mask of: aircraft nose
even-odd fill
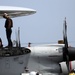
[[[71,61],[75,60],[75,47],[70,47],[68,48],[69,56],[69,60]]]

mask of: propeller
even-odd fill
[[[70,72],[69,59],[69,55],[68,46],[67,33],[67,29],[66,18],[65,19],[63,27],[63,34],[64,46],[63,50],[64,52],[65,59],[68,71],[68,74]]]

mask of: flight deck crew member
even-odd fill
[[[5,47],[12,47],[12,43],[11,39],[12,29],[11,29],[13,26],[13,22],[9,15],[6,13],[4,13],[3,18],[5,18],[6,19],[5,24],[5,26],[4,26],[6,29],[6,35],[8,43],[8,46]]]

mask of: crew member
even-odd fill
[[[6,35],[8,43],[9,44],[5,47],[12,47],[12,43],[11,39],[12,29],[11,29],[13,26],[13,22],[9,15],[6,13],[4,13],[3,15],[3,19],[4,17],[6,19],[5,24],[5,26],[4,26],[6,29]]]

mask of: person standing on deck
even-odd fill
[[[13,22],[9,15],[6,13],[4,13],[3,15],[3,19],[4,17],[6,19],[5,24],[5,26],[4,26],[6,29],[6,35],[8,43],[9,44],[5,47],[12,47],[12,43],[11,39],[12,29],[11,29],[13,26]]]

